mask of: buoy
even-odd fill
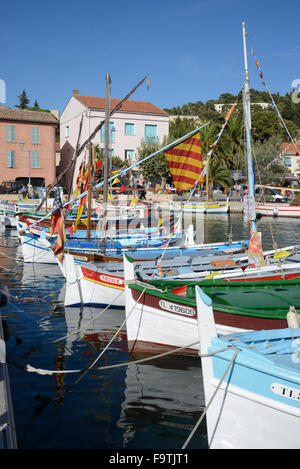
[[[295,308],[294,306],[290,306],[289,312],[287,314],[287,319],[288,327],[291,329],[300,328],[300,314],[296,312]]]

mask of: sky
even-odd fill
[[[154,0],[146,2],[141,0],[71,0],[15,0],[1,4],[0,53],[0,79],[5,85],[5,104],[13,108],[19,103],[18,97],[25,88],[31,107],[36,99],[42,109],[58,109],[61,113],[72,94],[72,89],[78,89],[81,95],[105,97],[105,75],[109,73],[112,81],[110,91],[111,97],[121,99],[148,73],[150,80],[149,91],[144,83],[130,99],[149,101],[163,109],[199,101],[205,102],[210,99],[218,99],[219,95],[226,92],[236,95],[241,90],[244,78],[244,67],[242,33],[242,22],[246,22],[248,55],[251,88],[264,90],[250,48],[254,49],[271,92],[283,94],[292,91],[292,82],[300,78],[300,33],[299,22],[300,0],[278,1],[274,0]]]

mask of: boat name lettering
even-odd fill
[[[283,397],[298,401],[300,401],[300,391],[296,389],[294,389],[278,383],[272,383],[271,386],[271,390],[276,394]]]
[[[187,316],[193,317],[195,316],[195,312],[193,308],[183,306],[166,301],[162,300],[159,301],[159,306],[163,309],[171,312],[181,314]]]
[[[101,281],[113,284],[119,285],[123,285],[123,280],[121,278],[106,276],[108,275],[100,275],[100,279]]]

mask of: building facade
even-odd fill
[[[167,136],[169,131],[169,123],[168,114],[151,103],[141,101],[127,100],[122,106],[110,119],[109,138],[110,154],[133,163],[137,160],[137,150],[143,141],[152,141],[161,143],[164,136]],[[73,156],[78,140],[80,124],[82,118],[82,125],[80,137],[80,145],[87,140],[99,123],[105,119],[105,98],[99,97],[84,96],[79,94],[78,90],[74,90],[72,96],[68,102],[61,115],[60,124],[60,151],[61,159],[59,171],[63,171]],[[105,126],[103,125],[101,129],[95,136],[92,141],[92,145],[99,145],[100,149],[104,150],[105,144]],[[81,153],[76,163],[75,172],[76,175],[83,158],[87,158],[88,148],[85,152]],[[71,171],[66,173],[64,182],[65,188],[70,185]],[[110,98],[110,110],[112,110],[121,100]]]
[[[219,112],[220,114],[223,110],[224,105],[225,106],[229,107],[230,105],[230,107],[235,103],[215,103],[214,105],[215,111]],[[258,106],[264,110],[270,108],[270,103],[258,103],[255,102],[251,103],[251,107]]]
[[[1,106],[0,109],[0,155],[1,181],[16,181],[21,180],[26,184],[30,182],[32,186],[39,186],[51,184],[55,181],[56,175],[56,132],[58,125],[58,121],[51,113],[47,112],[20,110],[16,110]]]
[[[283,164],[288,167],[291,173],[300,176],[300,143],[296,142],[295,146],[291,143],[286,142],[281,145],[280,149],[281,153],[281,157],[283,158]],[[296,150],[295,148],[296,145]]]

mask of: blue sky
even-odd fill
[[[6,82],[6,104],[13,107],[18,103],[18,97],[25,88],[32,106],[36,98],[41,108],[62,110],[76,87],[82,95],[105,96],[105,73],[111,73],[111,97],[123,98],[146,74],[150,73],[150,90],[144,84],[131,98],[149,101],[162,108],[218,98],[221,93],[228,92],[236,94],[240,91],[244,77],[242,38],[242,21],[245,21],[249,35],[248,48],[253,47],[271,91],[283,94],[291,91],[292,81],[300,77],[300,43],[299,24],[300,2],[295,0],[286,1],[252,0],[247,2],[242,0],[154,0],[146,2],[135,0],[86,0],[82,1],[74,0],[16,0],[2,3],[0,37],[1,44],[0,65],[0,78]],[[250,84],[252,88],[263,90],[253,58],[249,53]]]

